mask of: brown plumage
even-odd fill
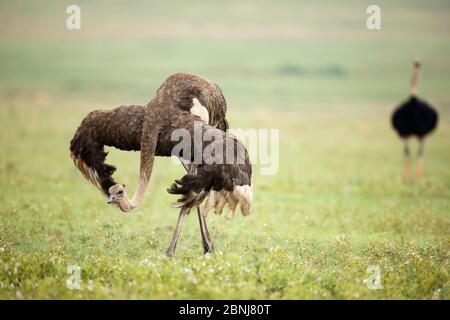
[[[251,183],[252,169],[248,153],[241,141],[231,134],[201,123],[198,118],[187,113],[176,112],[171,116],[162,121],[171,125],[161,127],[164,134],[160,134],[156,151],[156,155],[170,156],[172,151],[179,141],[172,141],[170,137],[173,131],[180,128],[187,130],[191,138],[185,149],[190,150],[189,155],[181,154],[180,157],[195,165],[195,172],[186,174],[182,179],[176,181],[168,191],[173,194],[179,194],[183,196],[178,201],[177,207],[190,209],[200,205],[206,199],[204,206],[207,211],[213,207],[219,215],[224,207],[227,203],[232,216],[237,205],[241,204],[241,212],[245,215],[250,214],[251,206]],[[213,136],[212,142],[206,139],[196,145],[194,140],[196,124],[197,129],[201,130],[203,136]],[[215,152],[207,153],[206,148]],[[229,155],[232,161],[226,161]],[[198,155],[197,160],[194,155]]]
[[[247,151],[241,142],[231,134],[205,124],[196,116],[172,106],[157,104],[147,108],[139,106],[124,106],[108,111],[101,110],[92,112],[83,120],[74,137],[71,144],[72,156],[77,165],[86,163],[87,167],[79,168],[86,177],[108,195],[110,187],[116,184],[111,175],[115,171],[114,167],[103,162],[106,156],[102,146],[113,146],[121,150],[128,150],[139,151],[144,124],[151,122],[153,127],[149,131],[158,133],[151,137],[150,141],[156,140],[156,146],[154,150],[154,156],[170,157],[174,148],[180,141],[171,139],[174,130],[185,129],[191,137],[189,154],[183,154],[179,156],[190,163],[194,163],[196,153],[202,156],[200,164],[194,165],[198,171],[194,174],[186,175],[169,189],[170,193],[183,195],[177,206],[189,208],[200,205],[210,191],[234,193],[234,186],[251,186],[251,166]],[[222,155],[233,154],[234,163],[225,164],[225,159],[212,159],[211,155],[203,153],[206,147],[214,148],[216,144],[223,149]],[[194,134],[196,120],[203,136],[207,134],[216,138],[212,141],[201,141],[200,145],[194,144]],[[202,191],[204,196],[200,199],[194,197]],[[249,208],[249,204],[243,204],[243,208]],[[249,209],[245,209],[244,214],[249,214]],[[218,164],[210,164],[215,160]],[[151,117],[151,121],[144,120]]]
[[[167,78],[157,90],[156,95],[148,104],[155,103],[165,106],[170,105],[189,112],[193,106],[193,102],[194,98],[198,99],[201,105],[207,109],[209,115],[209,119],[208,123],[212,126],[224,131],[228,130],[228,123],[226,119],[227,103],[219,86],[208,80],[197,75],[186,73],[175,73]]]
[[[112,179],[112,175],[116,169],[114,166],[104,163],[107,154],[104,150],[104,146],[111,146],[121,150],[130,151],[139,151],[141,147],[141,138],[145,109],[141,106],[131,105],[133,106],[123,106],[110,110],[99,110],[91,112],[84,118],[71,141],[70,148],[72,158],[75,164],[87,179],[100,189],[104,194],[108,196],[108,189],[117,183]]]
[[[82,122],[71,142],[71,157],[84,176],[106,194],[111,202],[116,203],[122,211],[129,211],[138,206],[143,197],[150,178],[153,166],[154,156],[171,156],[172,149],[178,142],[171,139],[172,133],[178,129],[185,129],[194,137],[195,123],[204,120],[201,131],[214,134],[217,138],[211,143],[202,142],[199,147],[201,152],[210,144],[217,146],[226,141],[244,151],[236,155],[234,162],[227,164],[194,164],[194,145],[190,156],[184,154],[180,156],[190,163],[188,174],[178,181],[168,190],[172,193],[182,195],[177,206],[182,208],[173,239],[167,253],[169,257],[173,255],[180,230],[183,218],[193,207],[197,207],[205,252],[213,252],[212,241],[207,230],[204,211],[213,208],[220,214],[227,203],[233,215],[238,204],[244,216],[250,213],[252,197],[251,182],[251,166],[247,152],[240,141],[224,131],[229,127],[225,118],[226,102],[219,87],[205,79],[188,73],[177,73],[167,78],[157,91],[155,96],[145,107],[135,106],[123,106],[109,111],[101,110],[91,112]],[[141,151],[139,187],[130,201],[123,187],[115,182],[112,177],[115,167],[104,163],[107,154],[103,151],[104,145],[116,147],[121,150]]]
[[[112,110],[99,110],[89,113],[80,125],[71,142],[71,157],[84,176],[107,195],[110,187],[115,184],[112,175],[116,168],[104,163],[107,154],[104,151],[104,145],[111,146],[124,151],[141,151],[140,188],[141,193],[144,184],[148,183],[153,163],[151,158],[156,146],[155,139],[150,137],[156,134],[158,125],[152,117],[147,117],[149,123],[144,126],[144,119],[145,109],[137,105],[127,107],[123,106]],[[163,113],[168,112],[169,106],[188,112],[192,109],[195,97],[205,108],[209,116],[209,124],[225,131],[228,127],[228,123],[225,117],[227,105],[221,90],[217,85],[199,76],[188,73],[175,73],[167,78],[157,90],[154,98],[147,104],[146,109],[150,109],[151,104],[160,106],[157,112]]]

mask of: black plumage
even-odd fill
[[[431,105],[415,96],[410,96],[408,100],[400,105],[394,112],[392,118],[392,124],[398,134],[402,138],[407,138],[413,136],[422,139],[435,129],[438,121],[438,115],[435,109]]]

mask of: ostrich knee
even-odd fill
[[[410,151],[409,146],[407,141],[405,139],[404,146],[404,178],[406,183],[410,182]]]
[[[425,141],[421,140],[418,152],[417,166],[416,173],[416,179],[419,180],[423,177],[424,163],[424,142]]]

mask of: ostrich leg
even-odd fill
[[[170,257],[174,257],[176,247],[184,220],[185,217],[187,213],[189,213],[190,209],[188,208],[182,208],[180,211],[178,219],[172,239],[170,244],[166,252],[166,256]],[[188,173],[192,173],[195,172],[195,166],[192,164],[187,165],[180,159],[181,163]]]
[[[406,139],[404,141],[404,176],[405,182],[409,183],[410,181],[410,151],[408,143]]]
[[[197,209],[200,226],[202,241],[203,246],[205,254],[210,253],[214,253],[213,241],[212,240],[209,234],[203,209],[199,206]]]
[[[176,247],[184,220],[185,216],[189,211],[190,210],[186,208],[182,208],[180,212],[178,219],[173,236],[170,244],[169,247],[166,252],[166,256],[170,257],[174,257]]]
[[[421,179],[423,175],[424,161],[424,139],[421,139],[420,142],[418,153],[417,168],[416,175],[416,179],[419,180]]]
[[[204,214],[204,210],[199,206],[198,205],[197,210],[199,221],[201,234],[203,249],[204,247],[204,254],[210,253],[214,253],[213,242],[209,234],[208,227],[207,229],[206,219]],[[183,162],[183,164],[189,173],[194,173],[196,172],[196,168],[194,164],[190,164],[187,169]]]
[[[197,207],[197,211],[199,220],[201,234],[202,240],[202,244],[204,249],[204,253],[214,253],[213,242],[209,234],[203,209],[201,207]],[[194,173],[196,170],[195,166],[196,165],[192,164],[187,165],[180,159],[181,162],[185,169],[188,173]]]

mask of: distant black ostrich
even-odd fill
[[[392,125],[399,135],[404,141],[404,174],[406,182],[410,180],[410,151],[408,143],[408,138],[412,137],[416,137],[419,139],[420,143],[418,154],[418,159],[416,177],[419,181],[423,175],[424,157],[424,146],[426,136],[436,127],[438,120],[438,115],[435,109],[425,101],[418,98],[417,95],[417,85],[421,63],[418,61],[414,61],[413,66],[413,71],[411,79],[410,97],[407,101],[401,104],[394,112],[392,116]]]
[[[168,78],[158,90],[156,95],[147,106],[124,106],[111,110],[100,110],[92,112],[83,120],[71,142],[71,157],[83,175],[108,196],[108,202],[116,204],[122,211],[127,212],[137,207],[141,202],[150,178],[153,165],[154,156],[171,156],[173,147],[179,142],[171,140],[172,133],[178,129],[184,129],[194,137],[195,122],[203,123],[201,129],[203,133],[212,133],[216,139],[210,144],[217,147],[234,145],[244,152],[238,153],[231,164],[209,164],[211,159],[203,158],[200,164],[192,164],[194,160],[193,155],[205,149],[209,145],[204,143],[199,146],[192,143],[193,152],[179,156],[191,164],[187,175],[173,185],[169,192],[183,195],[177,205],[181,210],[176,229],[167,255],[173,256],[184,217],[192,208],[197,207],[203,243],[205,252],[213,252],[213,244],[206,225],[205,214],[210,208],[215,208],[217,213],[221,213],[223,208],[227,204],[233,214],[239,203],[243,215],[249,215],[251,208],[252,197],[251,176],[251,165],[246,151],[241,142],[224,131],[228,126],[225,118],[226,104],[220,89],[206,80],[197,76],[179,73]],[[116,147],[121,150],[141,151],[140,175],[139,186],[132,199],[128,198],[123,185],[115,183],[112,176],[116,168],[104,163],[106,156],[104,145]],[[218,127],[209,126],[208,122]]]

